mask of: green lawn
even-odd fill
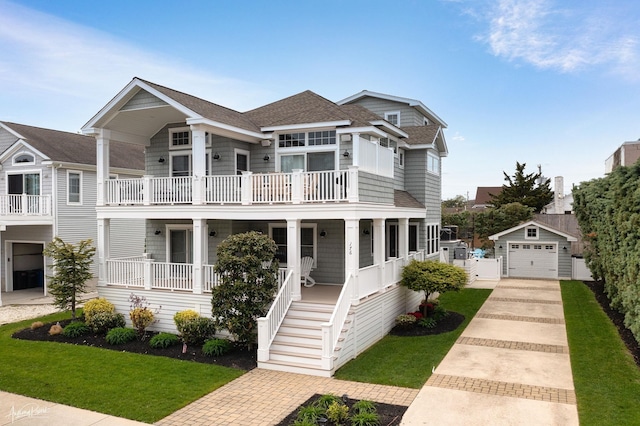
[[[601,308],[589,288],[580,281],[563,281],[561,285],[573,377],[577,397],[580,422],[582,426],[597,425],[623,425],[640,424],[640,371],[620,338],[616,328]]]
[[[242,375],[243,371],[224,367],[161,357],[126,353],[97,348],[49,342],[20,341],[10,337],[13,332],[29,326],[33,320],[0,326],[0,389],[6,391],[145,422],[152,423]],[[55,314],[40,319],[45,322],[69,318],[69,314]]]
[[[478,289],[464,289],[459,292],[450,292],[441,296],[440,300],[442,305],[448,310],[460,313],[466,317],[462,325],[452,332],[432,336],[402,337],[388,335],[355,359],[351,361],[337,371],[335,377],[339,379],[380,384],[416,388],[422,387],[431,374],[432,367],[437,366],[448,352],[459,336],[490,294],[492,290]]]

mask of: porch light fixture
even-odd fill
[[[270,160],[270,157],[267,153],[263,158],[264,161],[267,162]]]
[[[212,158],[215,160],[220,160],[221,157],[220,157],[219,153],[215,152],[217,153],[214,153]]]
[[[208,235],[211,237],[215,237],[217,236],[217,232],[213,230],[211,230]]]
[[[367,228],[366,227],[363,231],[363,235],[368,235],[370,234],[370,230]]]
[[[161,156],[158,160],[159,163],[164,163],[165,161],[164,157]]]
[[[499,245],[499,249],[502,249],[503,248],[502,245]]]
[[[562,249],[564,250],[567,250],[567,247],[565,246],[564,245]]]
[[[163,232],[159,229],[156,229],[154,233],[155,235],[159,235]]]
[[[350,156],[350,152],[347,150],[345,150],[343,154],[344,157],[347,158]]]
[[[326,236],[327,234],[325,230],[323,230],[325,229],[321,230],[320,234],[319,234],[321,238],[327,237]]]

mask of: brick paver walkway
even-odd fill
[[[156,425],[197,425],[270,426],[276,424],[313,395],[332,393],[339,396],[346,394],[352,398],[391,404],[409,406],[417,394],[419,390],[413,389],[346,381],[341,380],[259,369],[255,369],[156,423]]]

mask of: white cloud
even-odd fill
[[[635,23],[634,12],[637,16],[637,8],[618,7],[614,4],[588,1],[574,3],[575,6],[559,6],[560,2],[549,0],[498,0],[490,3],[483,3],[486,7],[481,14],[488,25],[488,29],[478,39],[488,44],[493,54],[515,62],[520,61],[530,64],[540,69],[550,69],[562,72],[573,72],[596,66],[603,66],[615,73],[621,74],[633,79],[638,78],[636,70],[640,62],[640,30]]]
[[[135,76],[139,77],[210,100],[216,103],[241,110],[251,108],[261,104],[255,100],[266,98],[265,90],[246,82],[231,78],[216,76],[206,70],[194,68],[187,63],[176,58],[166,59],[159,53],[148,52],[124,40],[118,39],[104,33],[17,5],[0,0],[0,99],[5,106],[31,103],[35,109],[43,109],[45,104],[59,111],[47,110],[50,115],[48,122],[69,123],[69,114],[75,114],[73,126],[79,126],[88,120]],[[26,124],[36,124],[12,111],[0,111],[0,119],[14,116]],[[64,106],[66,116],[53,120],[57,114],[63,115],[60,106]],[[245,104],[237,97],[237,93],[243,93],[242,99],[253,104]],[[54,127],[70,131],[68,127]]]

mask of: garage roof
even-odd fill
[[[497,240],[501,237],[505,235],[509,234],[515,231],[531,226],[536,226],[540,228],[556,234],[565,238],[570,242],[577,241],[576,237],[553,228],[549,226],[533,220],[527,222],[508,229],[499,233],[489,236],[489,240]]]

